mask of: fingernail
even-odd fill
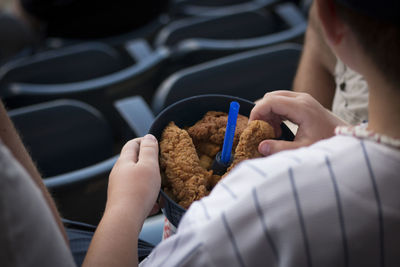
[[[144,138],[152,141],[157,141],[157,140],[153,135],[149,134],[148,134],[144,136]]]
[[[264,155],[268,155],[270,152],[270,145],[267,143],[263,143],[265,144],[261,144],[259,148],[259,152]]]

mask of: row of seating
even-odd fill
[[[45,178],[45,183],[58,201],[60,209],[67,218],[93,223],[99,220],[103,206],[98,203],[105,203],[105,190],[108,174],[116,160],[118,152],[124,142],[131,138],[146,134],[155,116],[167,106],[179,100],[190,96],[202,94],[225,94],[238,96],[252,100],[260,98],[269,90],[290,88],[302,47],[297,44],[283,44],[279,45],[240,53],[181,70],[173,74],[160,85],[153,99],[151,107],[141,96],[124,97],[109,104],[117,115],[113,121],[109,120],[94,106],[80,100],[55,100],[13,109],[9,113]],[[73,207],[79,207],[81,212],[76,211]]]
[[[19,104],[23,105],[30,103],[39,102],[64,96],[76,98],[90,96],[94,93],[112,96],[116,99],[132,93],[144,96],[146,100],[150,100],[155,90],[155,86],[168,75],[180,69],[223,56],[239,52],[284,42],[294,41],[302,36],[306,27],[306,20],[298,8],[293,3],[283,3],[265,10],[260,10],[256,12],[241,12],[226,16],[206,18],[193,17],[172,22],[163,28],[156,37],[153,45],[144,39],[135,39],[125,43],[123,47],[119,49],[103,43],[91,42],[40,53],[34,55],[9,62],[0,68],[0,95],[6,99],[10,99],[10,106],[15,107]]]
[[[173,16],[181,17],[192,16],[222,16],[242,11],[250,11],[262,8],[269,5],[273,4],[277,2],[277,0],[260,0],[256,1],[240,0],[221,0],[217,1],[209,0],[177,0],[173,2],[173,3],[171,12]]]
[[[306,18],[296,5],[291,2],[262,0],[258,1],[231,0],[222,2],[234,2],[234,6],[244,4],[263,4],[262,8],[247,9],[243,12],[233,11],[228,14],[209,16],[209,11],[197,16],[187,14],[163,27],[154,38],[138,38],[125,40],[119,44],[96,41],[68,44],[56,49],[51,49],[11,61],[0,67],[0,95],[10,109],[9,113],[44,177],[44,182],[53,194],[64,218],[97,224],[104,208],[108,175],[124,142],[134,137],[146,134],[155,116],[168,105],[186,97],[202,94],[227,94],[241,97],[254,101],[270,90],[290,88],[301,52],[301,40],[306,27]],[[190,0],[194,7],[197,1]]]

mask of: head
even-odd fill
[[[318,16],[321,22],[325,37],[335,54],[346,64],[357,71],[366,76],[369,73],[375,73],[379,72],[389,83],[398,87],[400,84],[400,76],[398,73],[400,69],[400,21],[398,17],[399,7],[399,0],[316,0]]]

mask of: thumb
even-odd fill
[[[158,156],[158,145],[157,140],[153,135],[149,134],[147,134],[147,135],[143,137],[140,143],[139,158],[139,162],[142,161],[150,161],[156,160],[157,162]]]
[[[285,150],[295,149],[305,145],[297,141],[291,141],[271,140],[264,140],[259,144],[258,149],[258,150],[262,155],[267,156]]]

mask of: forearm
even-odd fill
[[[138,237],[145,219],[150,214],[158,195],[161,183],[161,180],[158,163],[158,144],[156,138],[150,135],[141,138],[137,138],[130,141],[123,147],[119,158],[112,170],[109,179],[106,208],[102,219],[95,233],[84,261],[83,266],[136,266],[138,263]]]
[[[107,207],[103,217],[95,233],[83,264],[84,267],[91,266],[101,267],[104,266],[138,266],[138,237],[144,221],[139,214],[141,214],[140,207],[135,208],[130,204],[126,205],[120,205],[109,208]]]
[[[335,90],[334,70],[336,62],[336,58],[324,40],[318,23],[315,18],[316,14],[314,4],[310,11],[309,25],[307,29],[303,51],[293,85],[293,91],[309,93],[311,95],[317,100],[326,108],[331,109]]]
[[[67,243],[68,241],[66,233],[55,204],[47,189],[43,183],[41,176],[21,140],[3,105],[2,101],[0,101],[0,138],[5,145],[6,145],[13,155],[29,174],[30,176],[40,189],[53,214],[54,217]]]

